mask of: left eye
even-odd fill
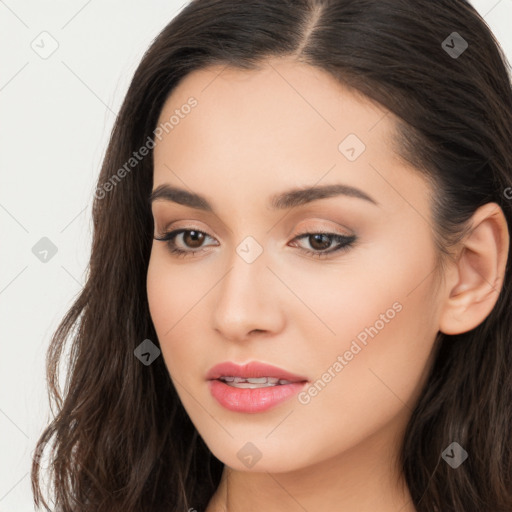
[[[309,244],[312,249],[300,248],[304,253],[318,257],[323,257],[331,253],[347,249],[352,246],[356,239],[354,235],[347,236],[335,233],[318,232],[316,233],[305,233],[297,236],[291,241],[294,242],[306,238]],[[204,232],[192,229],[180,229],[168,232],[159,237],[155,237],[155,240],[166,242],[171,253],[180,256],[192,255],[203,250],[203,242],[208,238],[214,239]],[[177,243],[179,235],[183,235],[181,238],[181,245],[185,247],[184,249],[179,247]],[[330,248],[334,240],[336,244],[334,248]],[[213,246],[219,244],[209,244]]]
[[[294,238],[294,240],[307,239],[309,244],[313,249],[313,251],[304,248],[304,252],[318,256],[323,256],[338,251],[347,249],[353,245],[356,237],[352,235],[350,236],[333,233],[328,233],[323,232],[319,233],[305,233]],[[329,248],[334,241],[337,242],[334,248]]]

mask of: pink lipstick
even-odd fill
[[[254,361],[244,365],[240,365],[229,362],[222,363],[211,368],[206,377],[211,394],[223,407],[234,412],[253,413],[263,412],[278,405],[296,394],[305,387],[308,381],[305,377],[293,374],[278,367]]]

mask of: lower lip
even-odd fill
[[[209,380],[209,389],[214,398],[225,408],[232,411],[246,413],[255,413],[262,412],[274,407],[298,393],[302,389],[303,389],[308,382],[301,382],[258,388],[239,388],[233,387],[219,380]]]

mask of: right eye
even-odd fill
[[[194,255],[194,254],[203,250],[201,246],[206,238],[212,238],[205,232],[194,229],[179,229],[164,233],[158,237],[155,237],[155,240],[166,242],[171,253],[180,256],[185,256],[188,254]],[[186,248],[184,249],[179,247],[175,240],[181,235],[181,246]],[[192,250],[187,250],[186,247],[189,247],[192,246]]]

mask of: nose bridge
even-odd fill
[[[251,265],[260,258],[264,251],[263,246],[252,235],[248,235],[242,240],[236,248],[236,252],[240,259],[242,259],[247,265]]]
[[[251,330],[272,330],[278,328],[280,313],[276,303],[278,299],[270,281],[272,274],[267,267],[268,261],[267,254],[262,245],[252,236],[246,236],[238,245],[228,259],[229,270],[220,283],[215,297],[214,312],[214,320],[215,328],[222,332],[224,336],[231,338],[244,338]]]
[[[252,307],[261,301],[258,299],[264,295],[264,291],[258,283],[262,284],[265,280],[264,273],[269,271],[266,267],[267,257],[262,245],[252,236],[246,236],[235,248],[231,255],[228,258],[229,271],[220,287],[221,291],[220,301],[226,300],[229,302],[228,307],[233,311],[236,304],[242,305],[245,307]]]

